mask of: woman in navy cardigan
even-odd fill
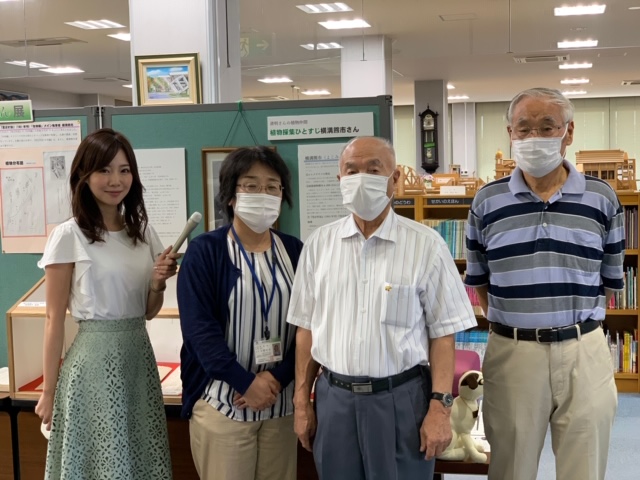
[[[181,353],[181,373],[183,385],[183,416],[190,419],[190,436],[193,458],[201,480],[253,480],[260,470],[260,478],[280,480],[296,479],[296,437],[293,431],[293,388],[295,348],[295,327],[286,322],[290,293],[302,243],[296,238],[271,229],[279,214],[282,200],[292,205],[290,174],[281,156],[266,146],[237,149],[225,158],[220,171],[220,191],[218,198],[230,223],[213,231],[202,234],[190,242],[178,275],[178,300],[184,344]]]

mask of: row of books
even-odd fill
[[[468,350],[477,352],[480,356],[481,364],[484,357],[490,331],[481,329],[472,329],[456,333],[455,338],[455,348],[458,350]]]
[[[638,207],[624,206],[625,227],[626,249],[638,249]]]
[[[633,267],[626,267],[624,274],[624,289],[619,292],[614,292],[607,307],[609,309],[638,309],[637,296],[637,268]]]
[[[459,220],[451,219],[446,220],[440,219],[424,219],[422,223],[436,230],[443,238],[447,244],[450,251],[454,259],[466,259],[466,238],[465,236],[466,220],[457,219]]]
[[[614,372],[619,373],[638,373],[638,330],[634,328],[633,332],[628,331],[622,332],[614,332],[606,331],[607,342],[611,353],[612,365]]]

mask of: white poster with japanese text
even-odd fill
[[[339,169],[338,165],[340,153],[346,143],[299,145],[298,150],[300,198],[300,238],[304,241],[312,231],[321,226],[343,217],[349,214],[348,210],[342,205],[342,196],[338,179]]]
[[[271,116],[267,117],[268,127],[268,140],[284,140],[330,138],[345,138],[349,139],[359,136],[374,136],[374,119],[373,112],[364,112],[362,113],[328,114],[287,116]]]

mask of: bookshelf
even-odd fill
[[[636,280],[639,263],[639,230],[638,209],[640,202],[640,192],[628,192],[617,194],[625,212],[625,222],[627,245],[625,252],[624,268],[628,276],[625,280],[625,284],[630,284],[630,290],[623,299],[619,299],[618,304],[608,308],[604,325],[611,344],[612,354],[619,354],[614,346],[617,336],[622,342],[625,332],[637,336],[640,329],[640,309],[638,308],[640,288]],[[397,214],[424,223],[423,220],[466,220],[474,195],[454,196],[428,195],[413,196],[404,195],[394,197],[394,208]],[[619,371],[614,374],[618,392],[640,392],[640,375],[636,373]],[[477,314],[478,326],[480,330],[486,330],[489,326],[479,307],[475,307]],[[462,276],[466,267],[466,261],[462,258],[453,258]],[[619,363],[621,369],[624,362],[620,359]],[[638,371],[637,363],[634,370]]]
[[[618,197],[625,211],[625,222],[626,246],[624,264],[625,272],[629,272],[629,278],[625,278],[625,285],[628,291],[625,299],[616,305],[611,305],[607,307],[621,307],[619,308],[608,308],[604,326],[611,343],[612,355],[619,355],[624,350],[620,344],[616,345],[616,334],[622,341],[625,332],[637,335],[640,322],[640,311],[638,307],[638,284],[636,280],[639,263],[638,258],[638,208],[640,201],[639,192],[630,192],[628,193],[618,193]],[[635,373],[619,371],[615,373],[616,386],[619,392],[640,392],[640,379],[638,373],[638,367],[636,362]],[[625,363],[623,359],[617,362],[622,370]]]

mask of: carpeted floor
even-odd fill
[[[617,414],[613,430],[606,479],[611,480],[640,480],[640,394],[620,394]],[[551,446],[550,434],[548,433],[541,457],[537,480],[563,480],[556,479],[554,458]],[[479,480],[487,477],[481,476],[453,475],[445,475],[445,480]]]

